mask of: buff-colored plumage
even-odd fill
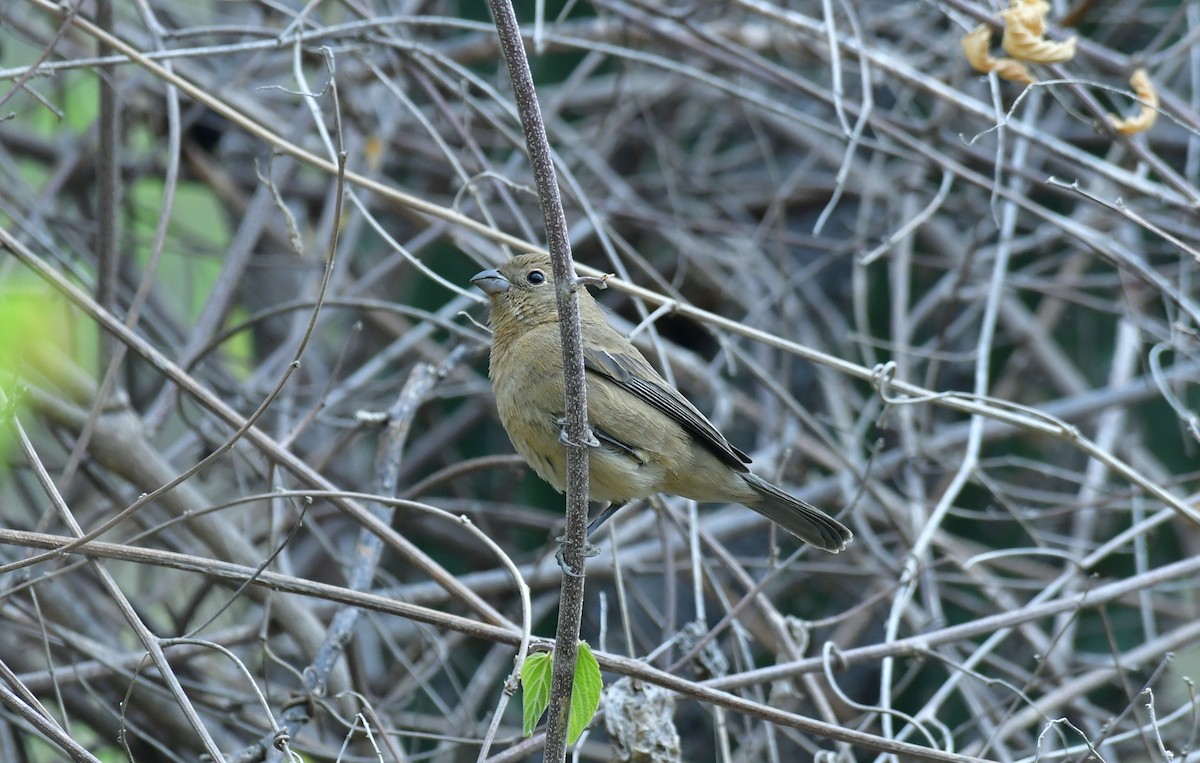
[[[589,422],[601,446],[589,452],[589,498],[618,504],[664,491],[703,502],[736,502],[752,508],[810,544],[836,553],[853,537],[846,527],[820,510],[788,494],[748,470],[749,458],[730,444],[697,409],[663,379],[628,340],[608,324],[598,304],[584,288],[578,291],[587,384]],[[566,451],[559,439],[564,415],[561,343],[550,258],[528,253],[514,258],[499,269],[480,272],[471,280],[490,296],[493,337],[490,359],[490,374],[501,421],[515,447],[537,474],[561,492],[566,483]]]

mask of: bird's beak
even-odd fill
[[[496,269],[488,269],[478,273],[469,280],[488,295],[497,295],[506,291],[511,287],[511,283]]]

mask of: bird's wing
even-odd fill
[[[685,398],[675,389],[665,382],[643,358],[626,353],[616,352],[585,346],[583,350],[585,369],[629,392],[672,418],[724,463],[739,472],[749,472],[745,464],[752,462],[747,455],[730,444],[718,430]]]

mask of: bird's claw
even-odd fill
[[[562,554],[562,547],[560,546],[555,556],[558,565],[564,575],[574,578],[579,578],[584,576],[580,573],[577,573],[568,566],[565,561]]]
[[[566,422],[565,418],[561,418],[556,421],[560,426],[559,441],[561,444],[569,446],[582,446],[594,448],[599,448],[601,444],[592,432],[590,427],[586,430],[587,434],[587,440],[583,443],[575,442],[569,435],[566,430]]]
[[[558,565],[565,575],[573,577],[582,577],[582,575],[573,571],[565,562],[563,553],[565,538],[561,536],[556,539],[559,544],[555,557]],[[585,559],[592,558],[600,554],[600,547],[585,541],[582,551],[582,555]]]
[[[599,547],[585,540],[582,552],[583,558],[592,558],[599,555],[601,551]],[[559,544],[559,549],[555,557],[561,560],[563,546],[565,543],[565,536],[559,536],[555,539]]]

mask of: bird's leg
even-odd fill
[[[604,445],[614,447],[627,453],[634,458],[639,458],[633,448],[611,437],[599,429],[589,428],[588,433],[589,440],[585,443],[587,447],[598,448]],[[608,504],[595,519],[590,522],[586,530],[585,539],[593,533],[619,509],[623,506],[625,502]],[[567,434],[565,416],[556,420],[560,427],[559,441],[567,446],[575,444]],[[564,573],[570,575],[575,575],[564,563],[562,553],[563,537],[558,537],[559,547],[556,553],[556,559]],[[586,559],[600,554],[600,548],[585,541],[583,555]]]
[[[586,530],[585,539],[589,537],[621,508],[628,502],[619,502],[617,503],[609,503],[589,524]],[[575,576],[574,572],[567,567],[563,559],[563,545],[565,537],[558,537],[559,547],[554,557],[565,574]],[[599,547],[586,541],[583,551],[584,558],[592,558],[600,553]]]
[[[589,537],[620,509],[627,503],[627,501],[610,503],[603,509],[601,513],[590,522],[587,528],[586,537]]]
[[[589,538],[597,530],[620,509],[628,502],[608,503],[605,507],[589,524],[586,530],[585,538]],[[564,564],[562,544],[565,540],[564,536],[558,537],[559,547],[554,557],[565,574],[576,575]],[[584,558],[591,558],[597,556],[600,552],[600,547],[585,541],[583,552]]]

